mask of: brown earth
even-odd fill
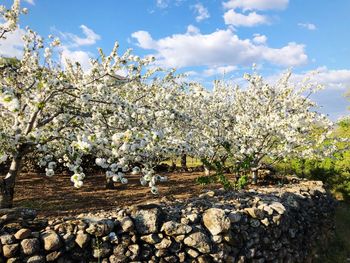
[[[64,216],[72,214],[83,213],[92,211],[112,209],[116,207],[126,206],[143,203],[160,201],[164,196],[168,199],[186,199],[192,196],[197,195],[205,189],[212,188],[219,188],[219,185],[202,186],[195,183],[195,179],[204,174],[199,172],[187,173],[176,172],[176,173],[167,174],[169,181],[163,183],[159,183],[159,195],[156,196],[151,193],[149,187],[141,186],[139,180],[139,176],[128,176],[129,182],[127,185],[115,184],[116,188],[112,190],[105,188],[105,178],[103,174],[96,174],[88,176],[84,180],[83,188],[75,189],[70,181],[70,175],[62,174],[56,175],[50,178],[42,174],[28,173],[23,173],[19,175],[16,184],[14,202],[14,206],[19,207],[25,207],[37,209],[40,216],[50,217],[53,216]]]

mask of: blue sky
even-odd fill
[[[21,27],[28,25],[44,36],[51,34],[61,37],[63,45],[62,54],[67,57],[79,61],[88,68],[88,56],[97,56],[97,48],[100,47],[109,52],[117,39],[122,50],[132,47],[137,55],[155,55],[159,64],[164,67],[177,67],[180,72],[187,72],[190,78],[203,82],[208,87],[211,80],[224,77],[239,83],[244,72],[251,71],[252,64],[256,63],[260,73],[272,82],[284,71],[290,68],[295,73],[293,79],[300,80],[312,71],[316,70],[320,73],[313,77],[326,88],[313,98],[322,106],[321,111],[328,114],[334,120],[350,113],[347,109],[349,102],[342,96],[350,87],[350,35],[348,34],[350,1],[342,0],[167,0],[137,0],[119,1],[105,0],[97,1],[75,0],[24,0],[22,5],[29,8],[30,14],[21,18]],[[20,46],[20,36],[23,32],[19,29],[6,43],[0,43],[0,55],[19,55]],[[8,6],[12,1],[4,0]]]

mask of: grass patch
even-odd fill
[[[320,257],[317,261],[319,263],[345,263],[350,262],[350,203],[346,202],[340,202],[340,203],[336,210],[335,221],[335,235],[333,240],[329,244],[326,250],[325,248],[321,248],[321,251],[325,251]]]

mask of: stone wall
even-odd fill
[[[41,219],[25,218],[28,213],[17,214],[15,222],[10,223],[14,218],[8,215],[3,215],[0,220],[1,225],[0,242],[1,262],[260,262],[311,262],[314,256],[316,243],[327,240],[333,226],[334,202],[325,191],[321,182],[311,181],[301,181],[295,184],[278,187],[269,187],[259,188],[259,192],[253,190],[234,192],[226,192],[222,190],[204,192],[198,197],[187,200],[178,200],[168,201],[163,199],[159,204],[151,204],[81,215],[74,218],[65,218],[46,221]]]

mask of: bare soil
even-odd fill
[[[139,180],[139,176],[128,176],[129,182],[127,185],[115,184],[116,189],[106,189],[105,184],[105,176],[102,174],[96,174],[90,175],[85,178],[83,187],[79,189],[74,188],[70,180],[70,175],[64,174],[56,175],[50,178],[42,174],[30,173],[23,173],[19,175],[16,184],[14,202],[14,206],[19,207],[25,207],[37,209],[40,216],[48,217],[57,216],[64,216],[100,210],[106,210],[110,209],[149,202],[156,202],[161,200],[165,195],[167,199],[185,199],[200,194],[204,189],[213,188],[219,188],[220,185],[203,186],[196,184],[195,179],[204,174],[199,172],[187,173],[176,172],[168,174],[169,182],[159,183],[159,195],[156,196],[151,193],[149,187],[141,186]]]

